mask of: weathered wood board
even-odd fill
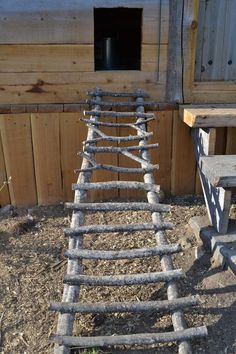
[[[71,45],[66,44],[62,45],[0,45],[0,72],[3,73],[9,72],[10,73],[23,73],[42,72],[46,73],[51,72],[83,72],[94,71],[94,45]]]
[[[32,114],[31,117],[32,133],[34,156],[35,170],[38,200],[38,204],[50,204],[58,202],[62,200],[63,191],[62,184],[61,167],[60,154],[61,156],[60,147],[59,122],[59,114],[55,113],[44,113],[39,114]]]
[[[236,155],[215,155],[211,156],[205,156],[201,157],[200,162],[201,167],[202,171],[211,183],[213,186],[227,188],[232,187],[236,187]]]
[[[0,6],[0,43],[5,44],[60,44],[64,43],[85,44],[92,44],[94,40],[93,11],[94,7],[114,8],[118,7],[143,8],[143,43],[168,43],[169,11],[169,0],[152,0],[144,2],[140,0],[130,1],[123,0],[119,1],[99,0],[80,1],[70,0],[66,1],[58,0],[48,1],[44,0],[39,2],[35,0],[30,2],[14,0],[2,0]]]
[[[82,113],[62,113],[59,115],[60,133],[60,150],[61,168],[63,191],[63,200],[72,201],[74,193],[72,190],[72,183],[76,183],[78,176],[74,171],[75,169],[80,168],[82,159],[77,153],[82,147],[82,143],[85,139],[87,134],[87,129],[85,125],[80,120]]]
[[[5,163],[4,154],[2,144],[1,134],[0,136],[0,184],[1,188],[0,195],[0,206],[3,206],[9,204],[10,202],[9,187],[7,183],[6,183],[8,179],[7,177]]]
[[[155,112],[156,120],[149,123],[150,129],[154,134],[152,138],[150,139],[150,143],[158,143],[159,145],[157,149],[150,151],[151,155],[151,161],[155,164],[159,164],[159,170],[155,171],[154,175],[156,183],[160,185],[161,189],[168,194],[171,192],[171,167],[172,145],[173,123],[173,111],[165,111],[161,112]]]
[[[193,105],[185,105],[181,106],[180,111],[184,122],[191,127],[236,127],[236,106],[232,104],[233,105],[210,105],[212,106],[207,105],[203,106]]]
[[[179,112],[175,110],[173,121],[173,133],[172,154],[171,191],[173,195],[184,194],[193,194],[195,189],[195,180],[196,164],[195,160],[190,128],[183,123],[179,117]]]
[[[35,182],[33,151],[31,135],[31,131],[30,114],[20,114],[12,115],[1,115],[1,131],[4,155],[8,179],[11,176],[11,182],[9,185],[10,196],[12,204],[21,207],[37,204],[37,198]]]
[[[157,73],[152,72],[132,71],[117,71],[119,72],[108,71],[102,72],[71,72],[47,73],[43,72],[39,73],[0,73],[0,103],[4,104],[41,103],[76,103],[87,98],[86,95],[87,90],[99,86],[105,90],[118,91],[131,91],[140,87],[149,93],[155,99],[163,100],[165,95],[163,83],[157,83]]]

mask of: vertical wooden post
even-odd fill
[[[183,102],[183,95],[182,91],[183,79],[182,75],[183,71],[182,62],[182,20],[183,16],[184,0],[171,0],[170,3],[169,39],[168,50],[167,78],[166,95],[166,99],[172,101]]]

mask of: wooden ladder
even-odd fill
[[[159,187],[155,184],[153,172],[158,166],[151,163],[149,150],[156,148],[158,144],[148,144],[148,140],[152,134],[147,131],[147,123],[155,118],[153,113],[145,113],[145,107],[154,107],[159,110],[167,106],[163,104],[144,101],[147,96],[141,89],[131,93],[121,93],[105,92],[100,89],[95,89],[87,93],[93,98],[87,102],[93,106],[92,110],[84,112],[85,116],[90,116],[89,119],[81,119],[88,125],[88,133],[81,156],[83,157],[82,165],[79,171],[78,183],[73,185],[75,192],[74,203],[66,203],[66,207],[73,210],[72,220],[69,228],[65,230],[65,235],[69,237],[69,249],[64,253],[68,260],[67,273],[64,280],[65,285],[62,302],[50,304],[50,310],[60,312],[56,334],[50,338],[56,344],[54,353],[69,354],[72,347],[103,347],[121,345],[138,345],[142,346],[161,343],[177,342],[179,353],[184,354],[191,353],[190,339],[206,336],[208,331],[205,326],[193,328],[187,328],[184,316],[183,309],[198,304],[198,297],[179,297],[177,281],[185,276],[181,269],[174,269],[171,255],[180,251],[180,246],[176,244],[169,244],[167,238],[165,230],[171,229],[172,225],[163,221],[162,213],[169,211],[170,207],[159,202]],[[90,337],[72,336],[74,319],[77,313],[145,313],[150,311],[159,312],[166,312],[172,314],[173,331],[169,332]],[[167,286],[167,300],[157,301],[121,302],[88,304],[77,302],[81,285],[92,286],[118,286],[153,283],[165,282]],[[83,235],[95,233],[131,232],[152,230],[157,243],[157,247],[116,251],[95,250],[83,249]],[[159,256],[162,272],[101,276],[93,276],[82,274],[82,259],[111,260],[142,258]],[[150,211],[152,216],[152,223],[101,225],[84,225],[85,211],[119,211],[142,210]],[[97,189],[134,189],[147,191],[147,202],[118,202],[90,203],[86,201],[88,191]],[[96,170],[107,170],[120,173],[143,174],[143,182],[132,181],[113,181],[90,183],[92,173]],[[96,163],[96,155],[100,153],[121,154],[139,163],[140,168],[123,167]],[[120,136],[109,136],[102,132],[102,127],[123,127],[132,128],[136,131],[136,135]],[[97,147],[96,143],[102,141],[120,142],[137,141],[137,144],[129,147],[105,146]],[[133,112],[122,112],[101,110],[101,107],[127,107],[132,108]],[[133,101],[123,102],[101,101],[104,96],[117,98],[122,97],[130,97]],[[114,123],[107,121],[106,117],[116,117],[118,122]],[[123,123],[127,118],[133,121]],[[138,151],[138,156],[131,152]],[[104,121],[100,120],[102,116]]]

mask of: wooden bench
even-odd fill
[[[192,128],[191,132],[193,140],[200,178],[208,213],[211,223],[219,233],[226,233],[228,229],[229,215],[232,194],[231,187],[236,187],[236,155],[215,155],[216,139],[216,127],[236,127],[236,105],[219,105],[215,106],[191,105],[181,106],[180,114],[184,122]]]
[[[218,187],[228,188],[236,186],[236,155],[216,155],[212,156],[204,156],[200,158],[199,164],[203,174],[207,177],[209,181],[213,186]]]

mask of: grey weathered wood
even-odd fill
[[[205,156],[201,157],[199,163],[201,167],[202,172],[207,178],[213,186],[227,188],[232,187],[236,187],[236,155],[217,155],[213,156]]]
[[[183,68],[182,37],[182,20],[184,5],[184,0],[171,0],[170,3],[170,12],[169,19],[170,17],[169,28],[168,53],[167,76],[166,95],[166,99],[171,101],[178,102],[183,102],[183,94],[182,90],[183,84]]]
[[[102,182],[88,183],[72,184],[72,190],[78,190],[76,189],[86,190],[107,189],[139,189],[149,191],[153,191],[157,193],[161,192],[160,191],[160,186],[153,184],[149,184],[140,182],[120,181],[110,181],[106,182]]]
[[[145,160],[128,152],[128,151],[124,149],[121,153],[138,162],[146,169],[158,169],[159,167],[159,165],[153,165],[148,162]],[[84,158],[88,160],[92,166],[97,168],[99,164],[98,165],[94,158],[90,157],[90,155],[84,152],[79,152],[79,155]],[[118,168],[115,166],[113,166],[113,168]],[[103,166],[107,166],[109,165],[105,165]],[[119,168],[120,170],[120,167]]]
[[[150,101],[145,101],[144,103],[143,101],[143,106],[153,110],[173,110],[177,108],[178,106],[177,107],[176,103],[166,103]],[[101,101],[100,104],[103,107],[138,107],[139,105],[139,103],[135,102],[124,102],[116,101],[118,102],[105,101]],[[90,105],[96,105],[96,100],[86,100],[86,103]]]
[[[186,324],[183,312],[181,311],[173,311],[172,317],[172,321],[173,325],[175,331],[180,331],[185,329],[187,325]],[[175,299],[179,297],[179,293],[178,288],[176,282],[172,282],[167,285],[167,294],[168,300]],[[174,269],[174,265],[172,259],[170,255],[166,255],[161,258],[161,265],[163,271],[170,270]],[[185,340],[179,342],[178,354],[192,354],[191,347],[189,342]],[[167,245],[168,241],[165,232],[159,230],[156,234],[156,240],[158,245]],[[147,198],[149,203],[159,203],[159,197],[157,193],[153,192],[147,192]],[[152,172],[144,173],[144,183],[155,183],[155,179]],[[152,215],[152,220],[154,223],[158,223],[162,222],[162,217],[160,213],[154,212]],[[151,158],[148,150],[142,150],[141,153],[141,157],[146,160],[150,162]],[[140,146],[146,146],[148,141],[144,140],[139,142]],[[136,110],[141,113],[144,112],[144,107],[140,106]],[[140,104],[144,99],[138,98]],[[145,129],[145,122],[143,122],[143,129]],[[141,117],[138,121],[142,121]]]
[[[141,333],[137,334],[125,335],[110,336],[92,337],[78,337],[62,336],[54,335],[50,337],[50,340],[62,345],[62,344],[69,347],[80,347],[84,348],[89,347],[102,347],[118,345],[149,345],[159,343],[181,341],[189,340],[195,338],[203,337],[207,336],[207,330],[205,326],[200,327],[192,328],[183,330],[164,333]]]
[[[117,147],[110,146],[100,147],[85,146],[85,150],[86,152],[101,153],[121,153],[124,151],[135,151],[140,150],[138,151],[145,150],[154,149],[158,147],[160,145],[156,143],[157,144],[151,144],[144,146],[140,147],[139,145],[135,146]]]
[[[167,223],[161,222],[163,223],[150,223],[134,224],[136,223],[130,224],[124,224],[102,225],[94,225],[82,226],[78,228],[65,228],[64,232],[66,236],[78,236],[82,234],[101,233],[123,232],[132,232],[148,230],[152,231],[163,230],[169,230],[173,228],[173,226],[171,223]]]
[[[196,81],[233,80],[236,78],[236,52],[235,47],[233,44],[234,39],[235,17],[236,5],[235,1],[207,0],[201,0],[199,9],[200,13],[199,20],[199,26],[197,44],[196,77]]]
[[[196,128],[192,129],[192,137],[193,139],[196,158],[199,168],[199,173],[204,195],[205,200],[207,208],[209,218],[212,224],[216,228],[218,232],[226,232],[228,227],[229,213],[230,206],[231,200],[231,191],[227,189],[221,187],[217,187],[210,183],[207,176],[203,173],[202,168],[201,159],[207,157],[205,155],[209,150],[210,143],[206,140],[206,135],[204,139],[204,130]],[[211,135],[208,133],[208,139],[211,139]],[[213,152],[213,150],[210,151]]]
[[[137,127],[143,123],[137,124],[139,123],[113,123],[100,121],[98,122],[91,122],[91,121],[87,119],[81,118],[80,120],[90,125],[98,126],[115,127],[125,127],[132,128],[137,130]],[[154,118],[148,118],[147,120],[146,118],[146,123],[154,120]]]
[[[49,308],[50,311],[57,311],[63,313],[80,313],[84,314],[91,313],[122,313],[130,312],[134,313],[151,312],[169,312],[174,310],[187,308],[199,304],[199,297],[191,297],[185,297],[173,300],[153,301],[126,302],[102,303],[95,304],[93,303],[88,304],[80,303],[69,303],[51,302]]]
[[[60,314],[58,319],[57,330],[58,335],[71,335],[73,330],[74,314]],[[76,302],[80,292],[80,287],[76,286],[70,286],[65,284],[63,292],[62,301],[65,302]],[[67,274],[78,274],[82,271],[81,259],[74,260],[69,258],[67,265]],[[78,211],[73,213],[71,221],[71,228],[78,228],[84,224],[84,216],[83,212]],[[77,237],[69,237],[69,250],[78,250],[82,248],[83,240],[82,234]],[[85,201],[87,196],[87,191],[83,190],[75,191],[74,203],[80,203]],[[86,173],[81,173],[78,178],[78,183],[86,183],[90,182],[91,176],[90,172]],[[55,354],[69,354],[70,352],[69,347],[63,346],[55,346],[54,351]],[[96,135],[93,130],[89,128],[87,137],[92,140]],[[89,161],[83,158],[82,164],[82,168],[86,169],[89,165]],[[100,106],[98,104],[93,110],[100,110]],[[91,120],[96,120],[98,116],[91,116]],[[96,99],[99,101],[99,98]],[[93,156],[91,153],[91,157]]]
[[[103,91],[102,89],[98,89],[94,88],[96,89],[90,90],[86,93],[91,96],[95,96],[104,97],[104,96],[111,97],[135,97],[133,98],[141,97],[148,98],[149,96],[148,94],[143,91],[133,92],[119,92]]]
[[[74,0],[62,1],[63,0],[39,1],[30,1],[25,2],[16,0],[9,0],[7,6],[4,5],[5,0],[2,0],[0,6],[0,44],[62,44],[66,43],[83,44],[94,44],[93,31],[89,30],[93,25],[92,11],[85,11],[81,8],[82,2],[78,5]],[[85,15],[90,13],[91,17]]]
[[[91,129],[100,137],[84,141],[83,144],[90,144],[95,143],[101,141],[107,141],[118,142],[118,143],[122,142],[131,141],[140,140],[144,137],[150,137],[154,134],[152,133],[144,133],[140,136],[136,135],[122,136],[123,137],[115,136],[109,136],[105,134],[98,129],[91,126]]]
[[[157,247],[136,249],[117,251],[112,251],[90,250],[85,249],[81,250],[67,250],[64,252],[64,256],[70,259],[76,259],[80,258],[87,259],[102,259],[111,260],[126,259],[130,259],[146,257],[157,256],[161,256],[165,254],[171,254],[176,253],[181,251],[181,248],[179,244],[171,244],[173,245],[159,246]]]
[[[64,283],[72,285],[76,285],[99,286],[122,286],[129,285],[146,284],[162,282],[168,282],[174,280],[181,279],[185,277],[185,275],[181,269],[177,269],[171,271],[147,273],[135,274],[116,275],[98,276],[83,275],[71,274],[67,274],[64,279]]]
[[[127,202],[119,203],[111,202],[108,202],[104,203],[65,203],[65,208],[74,210],[87,211],[115,211],[140,210],[145,211],[143,210],[155,212],[153,211],[164,212],[168,212],[170,211],[170,207],[169,205],[161,204],[152,204],[141,202]]]
[[[143,113],[129,112],[125,112],[107,111],[97,111],[95,112],[91,110],[90,111],[86,110],[83,111],[85,112],[83,112],[86,117],[86,115],[88,116],[95,115],[98,117],[110,117],[129,118],[155,118],[155,117],[154,113]]]

